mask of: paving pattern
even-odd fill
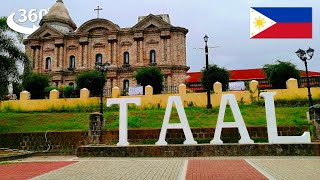
[[[75,163],[76,162],[24,162],[22,163],[18,163],[6,164],[0,165],[0,179],[3,180],[20,180],[29,179],[33,177],[41,175],[49,172]]]
[[[205,180],[218,179],[216,180],[235,179],[244,179],[251,180],[262,179],[260,180],[268,179],[262,174],[245,161],[243,160],[190,160],[188,166],[188,168],[186,178],[188,180],[198,179]]]
[[[69,180],[88,179],[126,179],[177,179],[183,161],[175,160],[170,161],[162,160],[155,160],[150,161],[140,160],[127,160],[123,161],[87,161],[79,162],[71,166],[64,168],[58,170],[33,179],[41,180],[42,179],[50,180],[61,179],[65,179],[67,176]]]
[[[0,179],[34,179],[38,180],[63,179],[93,179],[97,180],[102,179],[167,179],[185,179],[189,180],[196,179],[278,179],[320,179],[320,157],[217,157],[183,158],[86,158],[49,156],[47,157],[34,157],[13,161],[8,164],[0,164]]]
[[[304,179],[313,180],[319,180],[320,178],[320,159],[272,159],[268,160],[248,160],[253,163],[254,163],[254,165],[270,174],[274,179],[279,179],[287,180],[285,179],[295,180],[293,179],[300,180]]]

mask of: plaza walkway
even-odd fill
[[[300,179],[320,179],[320,157],[214,157],[192,158],[80,158],[69,156],[50,156],[46,157],[34,157],[18,160],[2,163],[0,163],[0,180],[13,179],[34,179],[38,180],[61,179],[68,179],[72,180],[85,179],[141,179],[193,179],[197,180],[208,179]]]

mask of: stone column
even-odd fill
[[[117,66],[121,64],[118,62],[118,44],[116,40],[113,42],[113,60],[117,65]]]
[[[39,49],[37,46],[35,49],[35,63],[36,61],[35,65],[35,69],[38,73],[41,67],[38,66],[40,66],[39,53]]]
[[[89,132],[90,144],[99,144],[100,142],[100,137],[104,129],[104,125],[105,125],[104,121],[103,114],[99,113],[92,113],[91,115],[90,113],[90,118],[89,125],[90,129]]]
[[[39,57],[40,67],[39,65],[40,69],[40,72],[43,72],[45,64],[44,64],[43,49],[43,41],[39,47],[39,50],[38,55],[39,53]]]
[[[171,75],[168,75],[167,80],[169,81],[167,83],[168,85],[172,85],[172,79]]]
[[[80,43],[80,57],[78,65],[79,63],[79,67],[83,68],[82,67],[84,66],[83,57],[84,54],[83,49],[83,45],[84,44]]]
[[[70,58],[66,55],[67,51],[67,46],[63,46],[63,55],[62,53],[63,57],[63,64],[62,62],[63,66],[63,69],[67,68],[70,66],[68,65],[69,59],[67,58]]]
[[[145,64],[144,59],[144,42],[142,38],[139,42],[140,47],[139,50],[140,54],[139,57],[140,55],[140,60],[139,60],[142,66],[146,65]],[[148,62],[147,63],[148,65]]]
[[[62,50],[61,52],[61,46],[57,45],[56,44],[57,50],[57,67],[60,71],[61,65],[61,54]]]
[[[57,70],[59,66],[59,62],[58,55],[59,53],[58,52],[59,48],[56,46],[55,45],[54,52],[54,56],[52,60],[53,64],[52,62],[52,69],[53,71],[57,71]]]
[[[165,41],[166,39],[165,38],[161,38],[160,41],[160,45],[161,49],[160,47],[161,51],[161,62],[165,62]],[[160,63],[158,62],[157,62],[158,64]]]
[[[115,64],[114,63],[113,50],[113,42],[109,41],[108,42],[108,47],[110,54],[109,52],[110,56],[110,59],[109,60],[111,65]]]
[[[167,39],[166,42],[167,49],[166,52],[167,53],[166,58],[167,64],[168,62],[170,66],[171,62],[171,57],[170,59],[171,56],[170,55],[171,51],[170,53],[171,45],[170,47],[171,42],[170,44],[171,40],[169,39]]]
[[[107,86],[105,87],[110,88],[112,87],[111,80],[112,79],[107,79],[107,83],[106,84]]]
[[[139,41],[135,41],[136,43],[136,61],[137,65],[140,61],[139,57],[140,59],[140,53],[139,55],[140,51],[140,46],[139,48],[140,44]]]
[[[64,65],[63,64],[63,49],[64,47],[63,46],[59,46],[59,65],[60,69],[63,69]]]
[[[84,66],[88,69],[90,64],[89,59],[89,50],[88,43],[85,43],[84,46],[85,51],[84,56]]]
[[[112,87],[117,87],[118,86],[117,82],[117,78],[115,78],[113,79],[113,83]]]
[[[31,48],[31,52],[32,64],[32,68],[35,69],[35,61],[36,63],[35,58],[35,50],[32,46]]]

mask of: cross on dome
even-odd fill
[[[97,18],[99,18],[100,11],[103,10],[100,6],[97,6],[97,9],[94,9],[94,11],[97,11]]]

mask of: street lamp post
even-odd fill
[[[103,88],[104,72],[106,72],[107,71],[110,65],[109,63],[104,63],[104,64],[100,62],[98,62],[94,65],[96,66],[96,71],[97,69],[100,73],[101,71],[101,83],[100,98],[100,113],[103,114]]]
[[[205,48],[206,62],[206,84],[207,88],[206,86],[207,96],[207,109],[212,109],[211,99],[210,94],[209,77],[209,72],[208,74],[209,69],[208,54],[208,44],[207,46],[208,38],[209,38],[206,34],[204,37],[205,44]]]
[[[309,100],[309,107],[313,106],[312,97],[310,88],[310,84],[309,77],[308,73],[307,60],[311,60],[314,54],[314,49],[313,49],[309,47],[309,49],[305,51],[300,49],[296,52],[297,56],[304,62],[306,71],[307,81],[308,94]]]

